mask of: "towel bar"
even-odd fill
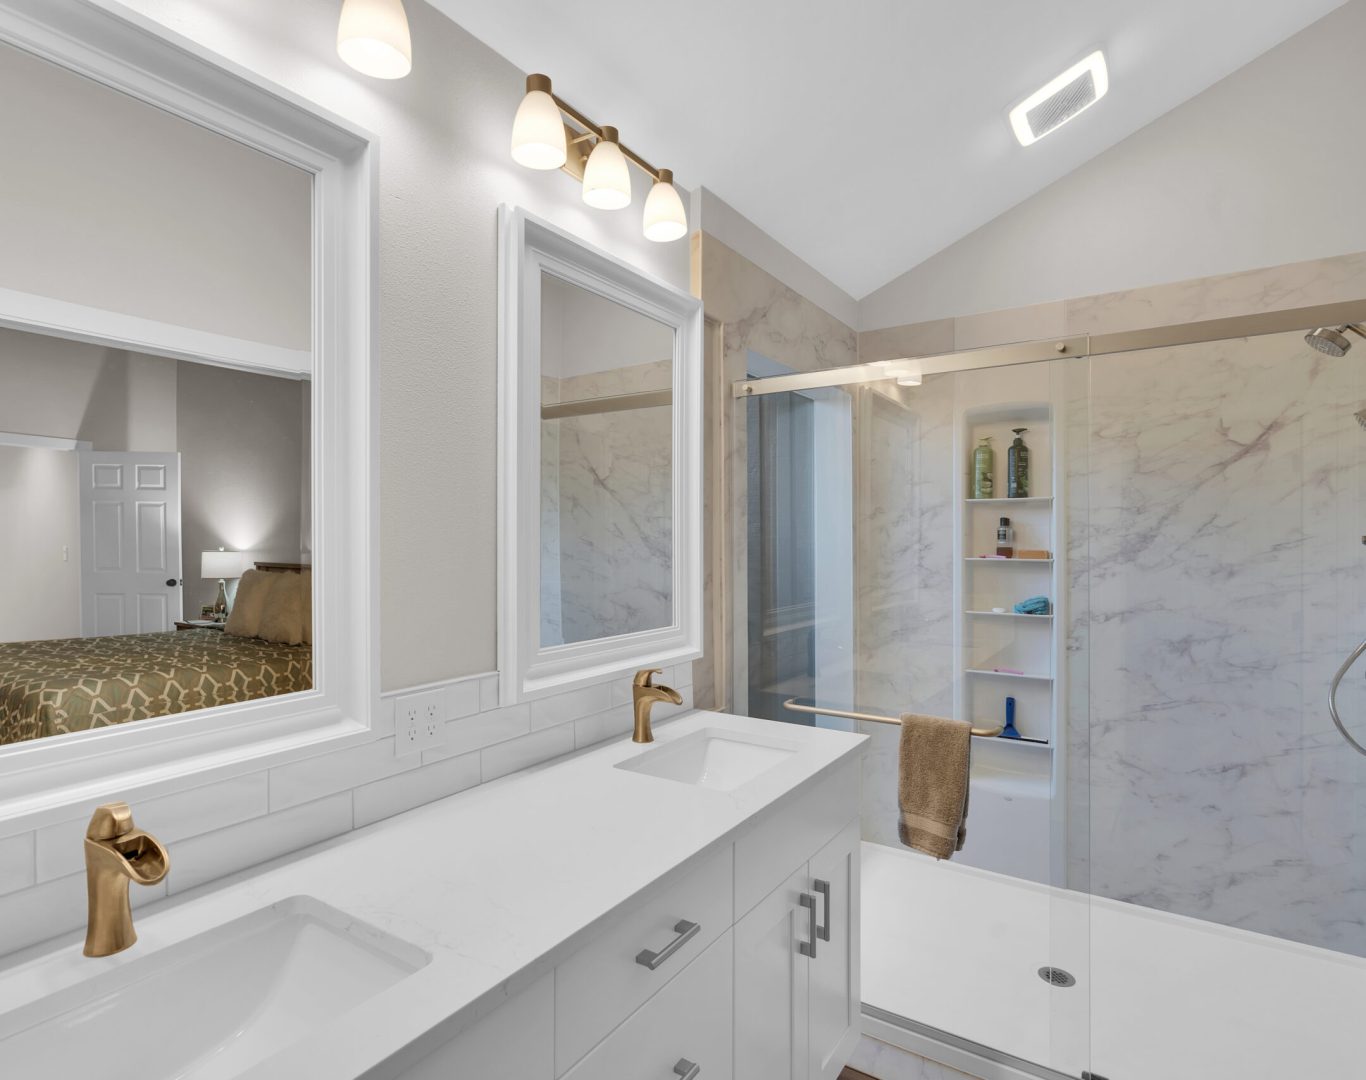
[[[815,706],[802,703],[795,697],[784,702],[784,708],[792,711],[809,714],[834,716],[859,721],[889,724],[900,726],[901,719],[868,713]],[[991,728],[972,727],[971,734],[976,737],[985,738],[995,738],[1001,734],[1003,727]]]

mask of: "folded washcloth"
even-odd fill
[[[1014,611],[1019,614],[1040,615],[1050,614],[1051,604],[1047,597],[1041,596],[1035,596],[1014,604]]]
[[[902,844],[939,858],[948,858],[964,846],[970,772],[971,725],[963,721],[907,713],[901,719],[898,803],[900,811],[898,829]]]

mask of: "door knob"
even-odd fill
[[[176,587],[179,583],[178,579],[170,578],[165,581],[166,586],[171,587]]]

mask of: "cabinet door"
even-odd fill
[[[810,890],[807,869],[805,865],[759,902],[737,924],[734,931],[735,971],[734,1080],[808,1080],[808,995],[809,961],[800,949],[811,942],[809,908],[801,905],[801,895]]]
[[[808,889],[818,896],[817,912],[820,923],[816,955],[809,963],[809,1080],[834,1080],[852,1055],[859,1038],[861,1013],[859,916],[860,904],[860,825],[856,819],[810,860]]]

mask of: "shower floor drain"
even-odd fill
[[[1075,977],[1068,972],[1060,968],[1049,966],[1045,966],[1038,969],[1037,975],[1046,982],[1053,986],[1062,988],[1073,987],[1076,983]]]

